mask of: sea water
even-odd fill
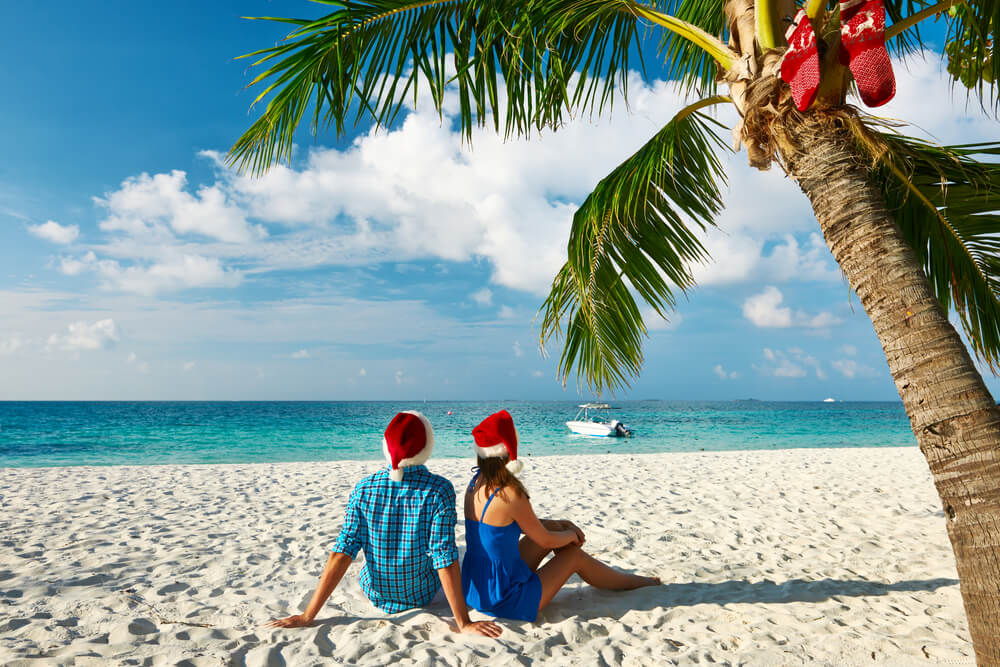
[[[609,416],[627,424],[635,431],[632,438],[595,438],[572,434],[564,424],[577,414],[576,402],[495,401],[478,402],[0,402],[0,467],[358,460],[382,459],[382,432],[398,411],[413,409],[423,412],[435,426],[435,457],[473,457],[471,429],[487,415],[504,408],[512,414],[521,439],[520,457],[561,454],[678,452],[798,448],[907,446],[916,444],[901,403],[851,402],[772,402],[748,401],[625,401],[614,404]]]

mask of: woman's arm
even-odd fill
[[[529,500],[511,491],[510,494],[516,496],[508,502],[509,512],[528,538],[543,548],[556,549],[571,544],[580,544],[581,540],[575,530],[562,528],[547,528],[536,516]]]
[[[576,533],[578,540],[578,544],[582,546],[585,541],[585,535],[582,530],[571,521],[567,520],[540,519],[541,524],[549,531],[571,530]]]
[[[271,620],[266,627],[303,627],[311,625],[316,616],[334,590],[352,562],[352,558],[346,554],[337,552],[331,552],[317,587],[304,613],[281,619]]]

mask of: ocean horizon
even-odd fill
[[[522,441],[520,456],[754,450],[841,447],[896,447],[916,444],[901,402],[804,402],[745,399],[724,401],[613,400],[611,417],[629,425],[635,433],[632,438],[594,438],[572,434],[564,424],[577,414],[577,401],[8,401],[0,402],[0,467],[26,467],[285,462],[382,459],[381,438],[386,424],[398,411],[416,409],[427,415],[435,429],[437,458],[472,458],[471,429],[485,416],[503,408],[512,413]]]

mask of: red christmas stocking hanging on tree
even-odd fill
[[[820,80],[820,67],[816,36],[810,21],[805,11],[800,9],[793,22],[786,32],[785,37],[789,44],[781,63],[781,78],[790,85],[797,110],[805,111],[815,99]]]
[[[841,37],[840,61],[849,67],[857,84],[862,101],[869,107],[881,106],[891,100],[895,93],[895,81],[890,59],[885,46],[885,10],[882,0],[847,0],[840,3]]]

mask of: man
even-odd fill
[[[462,591],[457,547],[454,536],[456,517],[454,487],[444,478],[430,473],[423,464],[429,459],[434,443],[433,430],[428,420],[419,412],[407,411],[396,415],[385,431],[383,451],[391,466],[361,480],[350,495],[342,529],[329,557],[317,588],[304,613],[269,622],[269,627],[301,627],[310,625],[342,578],[359,550],[364,550],[366,561],[359,578],[362,590],[375,606],[389,614],[429,604],[439,589],[443,590],[457,623],[459,632],[495,637],[500,636],[501,628],[491,621],[471,622]]]

